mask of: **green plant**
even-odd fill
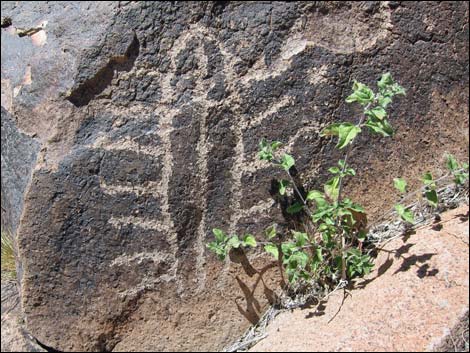
[[[279,231],[275,224],[265,230],[266,241],[257,243],[264,246],[264,250],[276,259],[283,274],[284,271],[290,284],[314,280],[326,286],[369,273],[373,266],[370,256],[362,251],[362,244],[366,238],[366,227],[367,219],[365,209],[343,194],[344,178],[356,177],[356,172],[350,165],[348,160],[352,145],[359,134],[365,130],[384,137],[391,137],[395,133],[388,119],[387,109],[395,95],[404,95],[405,91],[401,86],[394,82],[390,74],[383,74],[377,84],[378,88],[376,93],[365,84],[354,81],[352,94],[346,98],[346,103],[358,103],[362,108],[362,113],[357,123],[347,122],[336,122],[326,127],[321,133],[322,137],[337,137],[336,148],[343,152],[342,158],[333,166],[328,169],[331,176],[324,184],[322,190],[310,190],[304,193],[302,185],[298,185],[293,175],[295,160],[293,156],[282,152],[282,143],[278,141],[269,141],[262,139],[259,145],[259,158],[279,168],[286,175],[278,183],[278,192],[289,203],[286,212],[302,220],[300,229]],[[249,243],[245,239],[241,241],[236,236],[228,237],[218,228],[214,233],[216,240],[206,246],[223,260],[232,247],[257,246],[256,240],[249,235]]]
[[[438,204],[438,197],[436,189],[436,183],[431,173],[432,172],[426,172],[423,177],[422,180],[425,188],[424,195],[429,205],[433,208],[437,208]]]
[[[252,235],[248,234],[244,236],[241,241],[237,235],[228,236],[221,230],[216,228],[212,230],[215,237],[215,241],[210,243],[207,245],[208,249],[214,252],[218,256],[220,260],[224,260],[229,252],[232,248],[249,247],[256,247],[257,244],[255,239]]]
[[[433,178],[431,172],[426,172],[422,177],[424,196],[426,199],[428,204],[431,208],[436,209],[438,205],[438,197],[436,189],[436,182]],[[415,216],[410,206],[406,207],[400,203],[397,203],[394,207],[400,219],[412,225],[416,224],[415,223]],[[402,198],[407,192],[407,182],[402,178],[394,178],[394,184],[395,188],[402,194]]]
[[[422,180],[423,186],[417,191],[421,192],[425,199],[428,206],[433,210],[437,209],[439,203],[439,199],[437,187],[437,181],[448,178],[450,176],[452,177],[455,185],[459,188],[466,184],[469,178],[469,167],[468,163],[459,163],[454,156],[450,154],[446,154],[446,166],[450,173],[443,176],[437,180],[435,180],[431,172],[427,172],[423,175]],[[397,203],[394,207],[397,213],[402,220],[412,225],[415,225],[415,217],[410,205],[406,207],[400,203]],[[407,191],[407,182],[402,178],[394,178],[394,187],[399,191],[403,198]]]
[[[16,278],[15,255],[15,253],[12,236],[2,230],[1,233],[1,274],[2,280],[12,280]]]
[[[406,207],[401,204],[396,204],[394,207],[396,212],[402,220],[408,223],[413,224],[415,223],[414,215],[410,208]],[[394,186],[402,195],[406,194],[407,190],[407,181],[402,178],[395,178],[394,181]]]
[[[446,165],[451,174],[453,175],[455,184],[459,186],[464,185],[465,183],[469,178],[469,164],[467,163],[459,163],[456,159],[452,154],[447,154],[446,159]]]

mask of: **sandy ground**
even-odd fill
[[[316,310],[312,307],[281,313],[267,329],[268,336],[253,347],[250,351],[425,351],[438,349],[446,342],[453,342],[457,339],[449,336],[468,317],[469,289],[469,242],[468,205],[446,212],[442,217],[442,229],[433,229],[429,227],[419,230],[407,239],[401,238],[392,241],[385,245],[385,250],[379,253],[374,271],[366,278],[359,281],[341,306],[344,296],[342,291],[332,294],[325,305]],[[465,334],[468,340],[468,323]],[[454,351],[453,343],[449,348]]]

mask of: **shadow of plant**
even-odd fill
[[[394,275],[400,272],[404,272],[410,270],[412,266],[418,266],[417,264],[420,263],[424,265],[425,265],[426,261],[428,261],[435,255],[437,255],[437,253],[425,253],[427,254],[417,255],[412,255],[406,258],[404,258],[404,260],[399,269],[397,269],[394,273]],[[418,273],[419,277],[421,272],[422,274],[422,272],[421,268],[424,266],[419,266]]]
[[[259,284],[262,283],[263,287],[263,295],[270,305],[274,305],[280,301],[277,295],[264,281],[263,276],[268,270],[277,266],[277,263],[272,263],[267,265],[258,271],[250,264],[245,255],[245,260],[240,262],[245,271],[245,273],[251,277],[255,274],[259,276],[250,288],[239,276],[236,276],[236,280],[242,291],[245,298],[246,305],[245,308],[235,300],[238,310],[251,324],[255,325],[259,321],[262,308],[260,302],[255,296],[255,292]]]

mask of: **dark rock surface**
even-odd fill
[[[397,128],[397,136],[385,141],[364,133],[351,156],[359,175],[346,189],[375,215],[393,202],[392,179],[400,175],[408,179],[441,166],[445,150],[461,157],[468,155],[468,3],[462,2],[157,2],[2,2],[2,16],[11,17],[12,25],[2,29],[2,207],[15,210],[7,225],[16,230],[23,269],[21,295],[28,329],[41,343],[59,350],[219,350],[240,334],[267,304],[260,284],[255,292],[256,299],[246,299],[233,274],[251,288],[258,277],[248,278],[239,267],[222,265],[204,249],[214,226],[237,232],[258,232],[272,222],[284,223],[279,207],[271,197],[269,187],[277,172],[256,161],[257,145],[261,137],[280,140],[297,159],[297,167],[307,187],[317,187],[326,176],[326,170],[338,156],[331,141],[319,138],[319,130],[331,121],[355,119],[356,110],[343,102],[354,79],[373,85],[382,72],[390,71],[409,93],[392,105],[391,120]],[[5,147],[11,137],[4,136],[4,118],[25,138],[24,163]],[[24,171],[18,188],[10,176],[17,162]],[[32,36],[19,36],[15,28],[42,27]],[[253,254],[253,264],[258,268],[267,262]],[[268,271],[265,285],[273,285],[276,275]],[[23,197],[3,196],[8,189]]]

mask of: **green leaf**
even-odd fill
[[[216,242],[211,242],[207,244],[206,245],[206,246],[209,250],[214,252],[217,253],[217,251],[220,247],[218,243]]]
[[[267,244],[264,246],[264,250],[268,253],[272,255],[277,260],[279,257],[279,253],[278,248],[275,244],[269,243],[271,244]]]
[[[318,210],[312,215],[312,219],[315,223],[319,221],[320,220],[322,220],[326,223],[331,224],[335,222],[330,222],[334,215],[333,214],[336,208],[335,206],[330,206],[332,207],[323,208]]]
[[[436,190],[432,190],[425,192],[425,196],[430,206],[434,207],[432,208],[437,208],[438,202],[438,196]]]
[[[309,240],[307,234],[302,232],[293,231],[293,235],[295,240],[296,240],[296,246],[301,247],[305,245],[308,241]]]
[[[352,213],[349,209],[345,208],[339,208],[338,211],[338,217],[348,216],[348,217],[354,224],[354,221]]]
[[[469,175],[468,173],[458,172],[456,173],[454,173],[454,182],[458,185],[464,185],[464,184],[469,177]]]
[[[430,172],[426,172],[423,176],[423,178],[422,180],[424,184],[425,185],[429,187],[434,189],[436,186],[436,184],[431,173]]]
[[[231,248],[239,248],[240,245],[242,245],[238,237],[239,236],[234,235],[228,240],[226,246],[227,250],[229,250]]]
[[[379,134],[385,137],[388,137],[393,136],[394,132],[393,128],[388,122],[386,119],[380,120],[373,117],[371,117],[366,121],[365,125],[375,133]]]
[[[361,132],[361,129],[357,126],[350,123],[344,123],[339,126],[339,137],[338,144],[335,146],[339,149],[341,149],[347,146],[357,135],[357,134]]]
[[[301,268],[301,269],[305,268],[308,262],[309,256],[305,252],[301,251],[296,251],[290,256],[289,261],[289,267],[293,269]]]
[[[324,128],[320,135],[323,136],[338,136],[339,134],[339,128],[340,124],[338,123],[334,123]]]
[[[350,249],[355,251],[347,251],[348,255],[347,262],[347,272],[350,279],[357,275],[364,275],[369,273],[373,267],[373,264],[369,255],[362,255],[360,249]]]
[[[306,197],[306,200],[309,201],[320,199],[324,200],[324,194],[319,191],[315,190],[310,190],[312,191],[309,191]]]
[[[294,214],[299,212],[303,209],[303,205],[301,203],[297,202],[292,205],[288,207],[286,211],[290,214]]]
[[[357,248],[352,248],[348,250],[347,251],[348,256],[349,254],[349,258],[357,258],[361,256],[362,255],[360,250]]]
[[[280,195],[285,195],[286,193],[287,188],[289,185],[290,184],[288,180],[281,180],[279,184],[279,191]]]
[[[452,172],[460,168],[457,161],[453,155],[451,154],[447,154],[447,158],[446,165],[448,169]]]
[[[271,225],[271,226],[267,228],[265,232],[266,236],[269,240],[273,239],[277,234],[276,233],[276,227],[275,225]]]
[[[338,174],[342,171],[337,167],[332,167],[327,170],[332,174]]]
[[[344,170],[344,172],[343,176],[348,175],[354,176],[356,173],[354,169],[349,167],[347,168],[346,169],[346,164],[344,160],[340,159],[337,164],[338,164],[339,168],[338,169],[338,173],[335,173],[333,174],[337,174],[343,170]],[[330,173],[331,171],[332,167],[331,169],[330,167]],[[336,172],[336,169],[335,170]]]
[[[336,201],[338,197],[340,177],[339,176],[335,176],[329,180],[325,183],[324,188],[325,193],[331,200]]]
[[[386,89],[387,87],[388,86],[393,84],[394,82],[392,78],[390,73],[383,73],[381,77],[377,84],[377,86],[381,89]]]
[[[405,221],[409,223],[414,224],[415,222],[413,213],[411,210],[407,209],[402,205],[401,204],[397,204],[396,206],[395,204],[395,209],[400,217]]]
[[[391,97],[379,95],[377,101],[380,106],[385,109],[392,101]]]
[[[366,111],[365,113],[366,115],[374,117],[380,120],[383,120],[386,116],[387,114],[384,108],[380,106]]]
[[[270,146],[272,150],[273,151],[274,151],[280,147],[281,145],[282,147],[282,143],[278,141],[273,141]]]
[[[347,207],[347,209],[351,210],[358,213],[366,213],[365,209],[360,205],[355,203],[349,203],[344,206]]]
[[[325,195],[319,191],[315,190],[310,190],[312,191],[309,191],[306,197],[306,201],[310,201],[314,200],[316,204],[316,207],[320,209],[324,208],[327,204],[327,202],[325,198]]]
[[[347,168],[345,171],[345,175],[355,176],[356,174],[355,170],[352,168]]]
[[[288,172],[289,171],[291,167],[295,165],[295,161],[293,157],[292,156],[288,154],[284,154],[281,159],[281,165],[284,170]]]
[[[366,85],[355,81],[353,85],[353,93],[345,99],[347,103],[357,102],[361,104],[362,105],[366,105],[374,100],[375,97],[373,91]]]
[[[322,248],[318,247],[317,249],[316,247],[315,253],[316,257],[319,261],[323,261]]]
[[[406,92],[404,88],[400,85],[396,83],[394,83],[391,87],[391,89],[390,89],[393,95],[406,95]]]
[[[260,160],[272,161],[273,159],[273,154],[269,152],[265,151],[260,151],[258,154]]]
[[[289,257],[292,252],[297,248],[295,244],[296,243],[286,242],[288,243],[283,243],[281,244],[281,248],[283,255]]]
[[[258,154],[260,160],[265,160],[269,162],[273,160],[274,156],[273,155],[273,150],[272,148],[273,144],[276,145],[276,143],[271,144],[271,146],[264,138],[260,141],[259,146],[260,150]]]
[[[225,259],[227,252],[225,246],[221,246],[219,243],[215,242],[212,242],[206,245],[206,247],[211,251],[215,253],[221,261],[225,260]]]
[[[246,234],[243,239],[243,245],[246,246],[256,247],[257,243],[255,238],[254,236],[250,234]]]
[[[223,231],[217,228],[212,229],[213,233],[214,234],[217,241],[218,242],[220,243],[225,241],[227,238],[227,237]]]
[[[394,178],[394,187],[399,191],[402,193],[406,193],[407,183],[404,179],[400,178]]]

